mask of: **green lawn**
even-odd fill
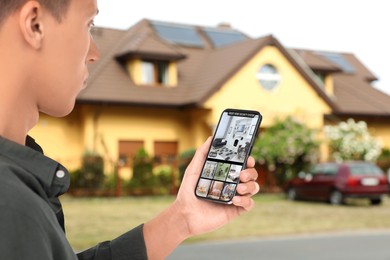
[[[353,201],[347,206],[332,206],[325,203],[311,202],[294,202],[286,201],[283,195],[276,195],[260,194],[255,197],[256,205],[252,211],[244,215],[217,231],[189,239],[188,242],[207,240],[259,237],[305,233],[344,231],[352,231],[372,229],[390,229],[390,199],[386,198],[382,206],[370,206],[365,200]],[[66,217],[67,237],[75,249],[82,249],[92,246],[101,241],[109,240],[150,219],[172,202],[174,197],[100,198],[80,198],[64,197],[62,201]]]

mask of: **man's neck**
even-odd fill
[[[39,116],[38,108],[31,103],[32,98],[28,96],[28,90],[23,91],[23,87],[21,82],[9,81],[10,78],[3,74],[0,69],[0,93],[3,93],[0,96],[0,135],[3,137],[18,143],[24,145],[27,134],[30,130],[38,122]]]
[[[20,110],[13,113],[8,113],[2,109],[0,112],[0,136],[8,139],[20,144],[25,145],[25,141],[27,134],[30,130],[36,123],[38,120],[39,116],[38,112],[32,120],[31,115],[29,118],[24,116]],[[2,105],[1,101],[0,102]]]

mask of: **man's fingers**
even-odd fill
[[[258,183],[253,181],[252,182],[244,183],[239,184],[237,188],[237,190],[238,194],[243,195],[253,195],[257,194],[260,190],[260,187]]]
[[[247,168],[253,168],[255,165],[255,159],[251,156],[249,156],[247,162]]]
[[[253,168],[248,168],[241,172],[240,177],[240,181],[245,183],[246,182],[252,181],[256,181],[258,177],[258,175],[257,171]]]
[[[246,212],[247,211],[251,210],[254,206],[255,204],[252,198],[244,196],[235,196],[232,201],[233,201],[233,205],[243,208]]]

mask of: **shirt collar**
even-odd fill
[[[63,194],[68,190],[70,183],[70,176],[67,170],[59,163],[43,155],[43,151],[33,138],[27,136],[26,141],[26,146],[21,145],[1,137],[0,138],[0,155],[7,158],[34,176],[42,186],[48,197],[55,197]]]

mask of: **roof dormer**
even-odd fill
[[[175,87],[178,83],[178,77],[177,62],[180,60],[185,58],[185,56],[172,47],[162,42],[153,35],[146,33],[142,33],[132,38],[132,42],[127,42],[116,56],[117,61],[124,67],[135,84],[141,86],[152,86]]]

